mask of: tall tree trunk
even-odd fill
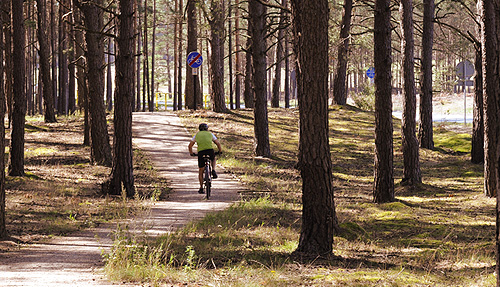
[[[352,0],[345,0],[344,3],[344,12],[342,20],[342,24],[340,34],[340,40],[343,42],[338,46],[337,55],[337,64],[336,73],[334,78],[333,97],[335,103],[341,105],[345,105],[347,102],[347,95],[346,82],[347,68],[350,34],[352,7]]]
[[[177,90],[178,84],[178,63],[179,65],[178,58],[179,57],[178,42],[181,40],[178,36],[179,17],[178,14],[179,9],[178,6],[179,5],[178,0],[175,0],[174,5],[174,78],[173,99],[173,110],[176,111],[178,110],[178,102],[177,104],[178,98],[178,88]]]
[[[68,9],[67,10],[68,5],[67,0],[62,0],[59,6],[59,46],[58,61],[59,83],[59,90],[58,107],[57,109],[59,114],[68,115],[68,95],[69,89],[68,85],[69,81],[68,62],[68,58],[67,54],[68,50],[68,31],[65,17],[67,17]]]
[[[420,120],[418,136],[420,147],[430,149],[434,149],[433,134],[432,105],[433,92],[432,89],[432,60],[434,26],[433,28],[435,5],[433,0],[423,0],[424,8],[422,42],[422,65],[421,70],[422,74],[421,79],[421,86],[420,105],[419,109],[420,113]]]
[[[253,72],[252,76],[255,100],[254,117],[255,153],[257,156],[270,157],[271,155],[269,140],[268,113],[267,106],[266,54],[266,42],[265,38],[266,30],[266,7],[257,0],[249,0],[250,33],[252,40],[252,48],[251,48],[253,63]]]
[[[5,47],[3,38],[4,34],[3,31],[3,27],[7,25],[4,13],[0,11],[0,119],[2,124],[0,124],[0,158],[5,159],[5,128],[4,121],[5,113],[4,72],[4,60],[3,53],[5,51]],[[0,163],[0,238],[3,238],[7,236],[6,221],[6,203],[5,180],[5,162],[3,159]],[[2,8],[3,4],[0,8]]]
[[[284,50],[285,56],[285,74],[284,91],[284,95],[285,107],[286,109],[290,108],[290,67],[289,46],[289,40],[287,34],[285,34],[285,46]]]
[[[183,62],[182,55],[182,26],[183,22],[182,17],[183,5],[183,1],[179,0],[179,8],[178,12],[179,16],[178,15],[179,19],[178,40],[179,38],[178,45],[178,74],[177,72],[178,78],[178,84],[177,89],[178,100],[177,102],[178,106],[178,110],[182,110],[183,105],[182,100],[182,60]]]
[[[401,0],[400,5],[400,12],[402,24],[402,37],[401,50],[403,54],[402,60],[403,74],[403,103],[402,126],[402,148],[404,165],[403,168],[403,177],[402,184],[413,186],[422,182],[419,159],[419,146],[416,134],[416,100],[415,85],[414,62],[413,9],[412,0]]]
[[[89,117],[91,137],[91,158],[94,163],[106,166],[111,166],[112,162],[111,149],[107,127],[104,99],[104,37],[100,32],[103,28],[103,12],[100,7],[102,7],[102,0],[97,0],[93,2],[85,2],[81,3],[77,0],[74,0],[76,5],[82,11],[86,28],[85,39],[87,48],[86,55],[88,70],[87,68],[88,101]]]
[[[392,111],[392,79],[391,66],[392,62],[391,53],[391,21],[390,0],[376,0],[374,14],[374,56],[375,76],[374,80],[376,89],[375,94],[375,170],[373,194],[374,198],[374,202],[381,203],[394,201],[393,156],[393,134]]]
[[[85,54],[85,49],[84,32],[79,29],[75,30],[76,52],[76,57],[78,60],[76,61],[77,69],[77,79],[78,99],[78,103],[80,110],[83,110],[84,118],[84,136],[83,145],[90,146],[90,125],[89,121],[88,100],[88,87],[87,82]],[[78,25],[83,26],[82,18],[80,9],[74,9],[73,14],[75,21]]]
[[[50,33],[52,57],[52,88],[53,96],[52,96],[54,108],[56,111],[58,108],[58,85],[57,62],[58,48],[57,50],[58,37],[56,21],[56,9],[55,4],[56,0],[50,0],[51,5],[50,14]]]
[[[114,60],[113,58],[114,48],[114,38],[109,37],[108,40],[108,47],[107,45],[108,51],[107,59],[106,72],[106,109],[110,112],[113,108],[113,87],[112,82],[113,84],[112,77],[112,64]]]
[[[68,65],[69,78],[68,89],[69,87],[68,96],[68,112],[72,114],[76,111],[76,80],[77,82],[76,75],[76,67],[75,63],[76,57],[76,44],[74,40],[75,38],[75,32],[73,28],[70,28],[68,32],[69,36],[68,43],[69,41],[69,49],[68,53],[69,67]],[[70,22],[70,27],[74,27],[75,23],[74,12],[69,16]],[[67,2],[70,7],[71,11],[77,10],[73,6],[70,0]]]
[[[55,114],[53,96],[51,75],[50,66],[50,50],[47,33],[46,0],[37,0],[38,25],[38,29],[37,29],[39,46],[40,66],[40,76],[42,80],[43,97],[44,109],[44,119],[46,123],[52,123],[56,122],[56,118]]]
[[[484,124],[483,93],[482,59],[482,54],[481,43],[477,42],[479,43],[475,43],[475,62],[474,91],[473,119],[473,126],[471,146],[471,162],[475,164],[479,164],[484,162]]]
[[[6,109],[8,117],[8,123],[9,129],[11,126],[12,117],[13,85],[13,72],[12,49],[6,47],[12,47],[12,32],[10,24],[6,24],[1,28],[4,29],[5,48],[4,53],[5,57],[4,61],[5,81],[5,85]],[[5,23],[11,23],[11,1],[2,1],[2,8],[0,12]]]
[[[244,90],[244,102],[246,108],[255,108],[255,94],[252,86],[253,80],[253,62],[251,48],[252,42],[251,37],[247,37],[247,46],[245,55],[246,59],[245,67]]]
[[[9,175],[14,176],[24,176],[24,152],[25,138],[24,140],[25,130],[26,100],[25,79],[25,32],[24,23],[23,0],[12,0],[12,8],[11,12],[12,16],[13,56],[13,90],[14,96],[13,101],[12,124],[11,141]]]
[[[282,9],[280,13],[279,29],[278,33],[276,49],[276,57],[275,74],[272,86],[272,90],[271,105],[274,108],[278,108],[280,101],[280,93],[281,79],[282,67],[284,48],[283,49],[284,34],[286,23],[285,24],[286,16],[286,12]],[[287,5],[287,0],[282,0],[281,6],[286,7]]]
[[[209,22],[211,30],[211,37],[210,41],[212,54],[210,58],[211,64],[210,66],[211,70],[210,76],[211,76],[212,87],[211,98],[212,96],[213,111],[220,113],[227,112],[227,108],[225,103],[224,82],[224,47],[223,43],[224,21],[224,1],[218,0],[212,0],[211,5],[211,12],[212,18]]]
[[[202,98],[200,86],[199,79],[197,75],[193,75],[192,68],[186,68],[186,77],[185,96],[186,106],[190,109],[197,109],[202,106]],[[188,29],[187,42],[187,55],[191,52],[197,51],[197,33],[196,8],[197,0],[189,0],[187,3],[186,14],[187,12],[187,25]]]
[[[153,18],[152,37],[152,41],[151,62],[151,103],[149,109],[150,112],[153,112],[155,109],[155,60],[156,38],[156,9],[156,4],[157,0],[153,0]]]
[[[115,131],[114,136],[114,153],[112,169],[108,187],[105,191],[109,194],[121,195],[123,188],[128,198],[134,198],[135,192],[133,170],[132,127],[132,105],[134,97],[134,61],[135,41],[133,0],[119,0],[119,6],[120,12],[119,16],[117,46],[116,69],[116,91],[115,95],[114,124]]]
[[[300,127],[298,166],[302,176],[302,200],[303,208],[301,233],[296,253],[315,256],[328,255],[332,253],[334,232],[339,230],[334,203],[332,167],[329,143],[328,96],[328,0],[291,0],[292,5],[294,36],[294,49],[297,56],[297,65],[301,67],[298,73],[298,91]],[[315,80],[311,81],[312,76]]]
[[[235,0],[235,19],[234,17],[235,25],[235,56],[235,87],[234,91],[235,95],[235,103],[236,109],[241,109],[241,90],[242,72],[243,74],[242,68],[241,49],[240,24],[240,0]]]
[[[499,71],[497,33],[495,25],[495,9],[494,0],[483,0],[477,5],[480,9],[481,21],[482,56],[483,76],[484,117],[485,141],[484,188],[485,194],[490,197],[497,196],[498,182],[498,170],[497,170],[499,151],[498,152],[499,142],[498,138],[499,134],[498,112],[499,110],[498,102],[499,96],[499,82],[498,75]]]

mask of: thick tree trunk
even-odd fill
[[[433,92],[432,91],[432,65],[433,39],[434,29],[433,24],[435,7],[434,0],[424,0],[424,15],[423,22],[422,45],[422,68],[420,104],[419,110],[420,112],[420,122],[418,136],[420,147],[430,149],[434,149],[433,134],[432,105]]]
[[[473,129],[472,134],[471,159],[471,163],[479,164],[484,162],[484,116],[483,101],[483,86],[482,65],[482,61],[481,44],[476,42],[475,47],[475,66],[474,89]]]
[[[126,192],[126,196],[130,198],[134,198],[135,192],[133,170],[132,128],[132,105],[134,97],[134,87],[133,83],[135,78],[134,71],[134,54],[135,46],[133,16],[134,11],[132,0],[120,0],[119,5],[120,12],[119,16],[116,65],[116,84],[114,118],[114,153],[112,171],[108,185],[104,185],[106,193],[117,195],[122,194],[122,188]]]
[[[56,118],[55,114],[54,105],[51,76],[50,65],[50,48],[48,40],[47,31],[46,1],[47,0],[37,0],[37,6],[38,30],[37,28],[39,46],[40,66],[40,74],[42,81],[43,96],[44,110],[44,119],[46,123],[52,123],[56,122]]]
[[[402,184],[408,185],[412,186],[421,183],[421,175],[419,159],[419,146],[416,134],[416,99],[415,86],[414,63],[414,44],[412,0],[401,0],[400,8],[400,12],[402,24],[402,43],[401,47],[403,55],[402,61],[403,73],[403,103],[402,126],[402,145],[403,159],[404,163]]]
[[[252,42],[252,48],[251,48],[253,63],[253,71],[252,76],[255,99],[254,117],[255,153],[257,156],[270,157],[269,131],[268,122],[267,95],[266,62],[266,42],[265,38],[266,30],[266,20],[265,22],[266,7],[256,0],[249,0],[250,31]]]
[[[186,69],[186,77],[185,96],[186,106],[190,109],[197,109],[202,107],[202,98],[199,79],[197,75],[193,75],[192,68],[188,67]],[[192,52],[197,51],[197,31],[196,12],[196,8],[197,0],[190,0],[187,4],[187,27],[188,25],[187,47],[186,56]]]
[[[498,114],[499,82],[498,75],[499,71],[498,52],[498,46],[496,34],[494,0],[482,0],[478,6],[480,7],[481,23],[482,55],[483,77],[484,116],[485,141],[484,188],[485,194],[490,197],[496,196],[498,187],[498,170],[497,170],[499,151],[498,152],[499,143],[498,139],[499,131]]]
[[[85,36],[87,49],[86,54],[87,64],[88,68],[87,73],[89,116],[91,140],[91,158],[94,163],[106,166],[112,166],[111,147],[109,141],[104,101],[104,41],[103,36],[100,32],[103,27],[103,12],[100,8],[102,4],[101,0],[94,2],[88,2],[79,6],[83,13],[86,30]]]
[[[381,203],[394,201],[393,156],[393,134],[392,111],[392,81],[391,66],[392,62],[391,53],[391,21],[390,0],[376,0],[375,4],[374,31],[374,47],[375,85],[376,89],[375,94],[375,170],[373,194],[374,198],[374,202]]]
[[[3,52],[5,49],[3,38],[3,29],[5,22],[4,16],[2,12],[0,12],[0,119],[2,123],[0,126],[0,158],[5,159],[5,125],[3,124],[5,115],[5,104],[4,81],[4,61]],[[5,162],[3,159],[0,163],[0,238],[3,238],[7,236],[6,221],[6,203],[5,180]]]
[[[339,45],[337,53],[337,64],[336,73],[334,79],[333,98],[336,104],[343,105],[347,104],[347,100],[346,79],[347,72],[348,52],[349,48],[350,28],[351,24],[352,4],[353,6],[352,0],[346,0],[344,3],[344,12],[342,20],[342,25],[340,33],[341,45]]]
[[[294,49],[297,56],[297,65],[301,67],[298,73],[298,93],[300,120],[300,131],[298,165],[302,179],[302,198],[303,208],[301,234],[296,253],[315,256],[328,255],[332,253],[334,232],[339,229],[334,204],[332,168],[329,143],[328,102],[328,0],[292,0],[293,23],[294,33]],[[314,81],[309,80],[313,77]]]
[[[223,1],[221,4],[220,0],[213,0],[211,4],[211,14],[213,18],[209,21],[211,32],[211,37],[210,41],[212,53],[210,59],[211,62],[210,67],[211,70],[210,74],[212,86],[212,90],[211,95],[213,107],[213,111],[221,113],[227,112],[227,109],[225,101],[224,84],[224,51],[223,40],[224,24]]]
[[[5,57],[4,60],[5,84],[6,110],[8,118],[8,126],[10,129],[12,120],[13,84],[13,60],[12,49],[4,49],[4,53]],[[5,23],[11,23],[11,1],[2,1],[2,8],[0,12]],[[6,24],[1,28],[5,30],[4,31],[5,47],[12,47],[12,32],[10,24]]]
[[[10,154],[9,175],[14,176],[24,176],[24,152],[25,138],[24,140],[25,130],[26,100],[25,79],[25,32],[24,23],[23,0],[12,0],[12,13],[13,59],[13,91],[14,95],[13,102],[12,121],[11,144]]]

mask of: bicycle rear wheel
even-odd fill
[[[210,199],[211,193],[211,182],[206,182],[206,187],[205,185],[206,193],[206,198],[207,200]]]

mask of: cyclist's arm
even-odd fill
[[[222,153],[222,148],[220,143],[219,140],[215,139],[217,140],[214,140],[214,142],[217,146],[219,153]]]
[[[195,154],[193,152],[193,147],[195,143],[195,140],[191,140],[191,141],[188,146],[189,151],[190,155],[191,155]]]

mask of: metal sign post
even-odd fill
[[[198,69],[201,65],[203,63],[203,59],[200,53],[196,51],[189,53],[187,57],[187,64],[192,68],[193,82],[193,86],[194,96],[193,94],[194,100],[194,110],[198,109],[197,108],[197,100],[196,81],[198,73]]]

